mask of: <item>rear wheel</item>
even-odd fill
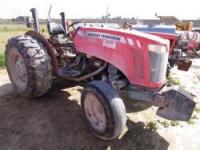
[[[52,69],[50,59],[43,45],[39,43],[34,39],[29,36],[24,35],[22,36],[14,37],[9,40],[6,46],[6,65],[8,72],[10,78],[17,92],[24,96],[29,97],[38,97],[44,94],[50,89],[52,80]]]
[[[85,121],[89,128],[95,136],[105,140],[110,140],[115,138],[119,136],[125,127],[126,121],[126,113],[124,104],[122,100],[118,95],[116,91],[114,90],[110,84],[102,81],[94,81],[90,83],[89,83],[87,87],[83,90],[83,92],[81,96],[81,104]]]

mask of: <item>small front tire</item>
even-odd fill
[[[120,135],[125,127],[126,121],[126,112],[124,104],[122,100],[118,95],[117,93],[110,84],[102,81],[94,81],[90,83],[89,83],[87,87],[83,90],[81,97],[81,105],[85,122],[94,135],[101,139],[108,140],[114,139]]]

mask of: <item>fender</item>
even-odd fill
[[[47,39],[47,38],[44,37],[44,36],[37,32],[33,31],[29,31],[24,34],[30,36],[40,42],[46,47],[48,51],[47,51],[50,57],[51,57],[51,61],[53,68],[53,73],[57,75],[58,73],[58,68],[59,70],[58,63],[56,56],[56,51],[54,47],[52,47]]]

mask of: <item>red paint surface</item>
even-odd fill
[[[161,86],[165,83],[165,81],[161,81],[154,83],[150,81],[150,64],[148,52],[148,45],[151,44],[160,45],[164,45],[164,44],[154,40],[146,38],[147,37],[135,35],[131,33],[120,31],[101,28],[81,27],[77,32],[75,35],[74,39],[74,43],[76,48],[78,52],[84,53],[88,55],[94,56],[103,60],[113,65],[121,71],[128,79],[130,83],[147,87],[152,88],[157,88]],[[90,32],[97,34],[108,34],[116,36],[120,36],[123,39],[125,39],[124,42],[117,42],[116,40],[116,47],[114,48],[110,48],[102,44],[106,41],[112,41],[112,40],[100,38],[98,37],[92,37],[88,36],[88,33],[92,33]],[[129,38],[133,41],[134,45],[131,45],[128,41]],[[137,41],[139,41],[141,46],[141,48],[137,43]]]

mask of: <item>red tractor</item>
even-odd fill
[[[49,19],[47,26],[48,27],[49,37],[46,37],[40,33],[38,19],[36,9],[31,9],[33,20],[34,31],[29,31],[21,36],[14,37],[8,40],[6,47],[6,64],[9,76],[17,92],[26,97],[35,98],[44,95],[51,87],[53,78],[57,77],[78,82],[87,81],[88,83],[84,88],[81,95],[81,105],[84,118],[86,123],[93,134],[102,139],[108,140],[113,139],[119,136],[124,128],[126,123],[126,112],[124,104],[118,92],[124,91],[130,98],[149,102],[158,107],[157,115],[170,120],[179,120],[186,121],[190,119],[195,105],[193,101],[193,95],[186,91],[178,87],[167,86],[166,82],[166,78],[169,50],[169,41],[156,36],[135,31],[127,31],[119,29],[111,29],[91,27],[76,27],[79,23],[73,23],[70,25],[66,26],[65,14],[61,12],[61,23],[57,23],[53,22]]]

